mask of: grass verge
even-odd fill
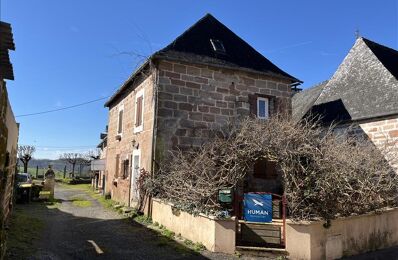
[[[24,213],[20,209],[15,209],[11,218],[10,227],[7,243],[7,254],[8,258],[13,259],[24,259],[34,254],[36,250],[34,246],[32,246],[35,240],[39,239],[38,235],[44,226],[44,221],[42,220]]]
[[[88,207],[92,206],[92,202],[88,200],[82,199],[73,199],[72,204],[78,207]]]
[[[62,183],[58,183],[63,187],[69,189],[79,189],[87,191],[92,191],[91,189],[91,185],[89,184],[69,184],[64,182],[60,182]]]

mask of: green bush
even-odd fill
[[[69,181],[69,184],[73,184],[71,185],[78,184],[91,184],[91,179],[81,178],[77,177],[72,179]]]

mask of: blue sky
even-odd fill
[[[175,1],[89,0],[85,1],[77,0],[60,1],[48,0],[1,0],[1,19],[12,24],[16,49],[11,55],[16,80],[8,82],[9,95],[15,115],[19,115],[60,108],[111,95],[131,73],[143,57],[166,45],[204,15],[209,12],[278,66],[290,74],[304,81],[303,88],[329,78],[352,46],[355,40],[355,32],[358,28],[362,36],[398,50],[398,4],[396,0],[372,1],[368,0],[300,1],[237,1],[229,0]],[[32,144],[37,146],[36,158],[56,158],[61,152],[72,151],[81,152],[94,147],[99,141],[99,135],[107,123],[107,111],[101,101],[84,106],[51,114],[16,118],[21,123],[20,144]]]

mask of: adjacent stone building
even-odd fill
[[[7,89],[5,80],[14,80],[13,68],[9,56],[9,50],[15,50],[11,25],[0,21],[0,259],[4,258],[5,248],[6,229],[12,206],[13,194],[13,186],[15,177],[17,160],[17,150],[19,131],[19,126],[16,122],[8,97]]]
[[[291,112],[291,87],[301,83],[298,79],[281,70],[212,16],[208,14],[174,40],[171,44],[152,55],[120,88],[104,105],[109,108],[109,120],[106,172],[106,192],[110,193],[112,198],[131,206],[135,204],[139,195],[136,182],[142,168],[154,174],[156,168],[167,158],[168,152],[177,149],[189,149],[200,146],[218,131],[239,117],[252,115],[265,119],[276,112]],[[258,178],[257,182],[248,182],[248,189],[254,192],[256,188],[273,182],[274,174],[266,171],[253,173],[250,178]]]
[[[107,142],[108,126],[106,126],[105,131],[100,133],[100,137],[101,141],[100,142],[97,146],[97,148],[99,152],[98,158],[97,158],[91,162],[91,169],[94,173],[92,181],[92,186],[99,191],[104,194],[105,192],[105,184],[106,186],[105,177],[106,179],[105,172],[106,156],[107,146]]]
[[[354,45],[331,79],[294,95],[292,102],[293,108],[293,117],[298,120],[309,115],[320,115],[324,123],[337,123],[339,128],[353,127],[353,133],[368,138],[377,146],[381,148],[386,142],[391,143],[398,139],[398,51],[361,37],[356,40]],[[396,167],[395,162],[389,161]]]

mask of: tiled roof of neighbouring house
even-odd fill
[[[367,39],[363,38],[363,40],[366,44],[372,51],[380,61],[391,74],[398,80],[398,51],[371,41]]]
[[[9,50],[15,50],[15,48],[11,26],[9,23],[1,22],[0,20],[0,79],[8,79],[13,80],[14,78],[13,67],[11,61],[10,63]]]
[[[300,117],[310,114],[322,116],[324,122],[336,121],[337,122],[343,122],[381,117],[396,114],[398,114],[398,52],[390,48],[381,45],[364,38],[358,38],[354,45],[344,60],[330,80],[323,87],[317,86],[297,94],[293,98],[293,115]]]
[[[244,70],[250,72],[260,73],[274,77],[286,79],[292,83],[301,83],[301,81],[285,72],[279,68],[252,47],[211,15],[207,14],[177,38],[169,45],[153,54],[148,60],[159,58],[160,59],[166,59],[213,66],[232,69]],[[107,106],[120,95],[123,90],[128,87],[130,81],[141,70],[137,70],[110,99],[106,102],[105,106]]]
[[[308,89],[306,89],[294,95],[292,99],[292,115],[295,120],[300,120],[307,112],[312,107],[319,96],[323,89],[326,85],[328,81],[324,81]]]

